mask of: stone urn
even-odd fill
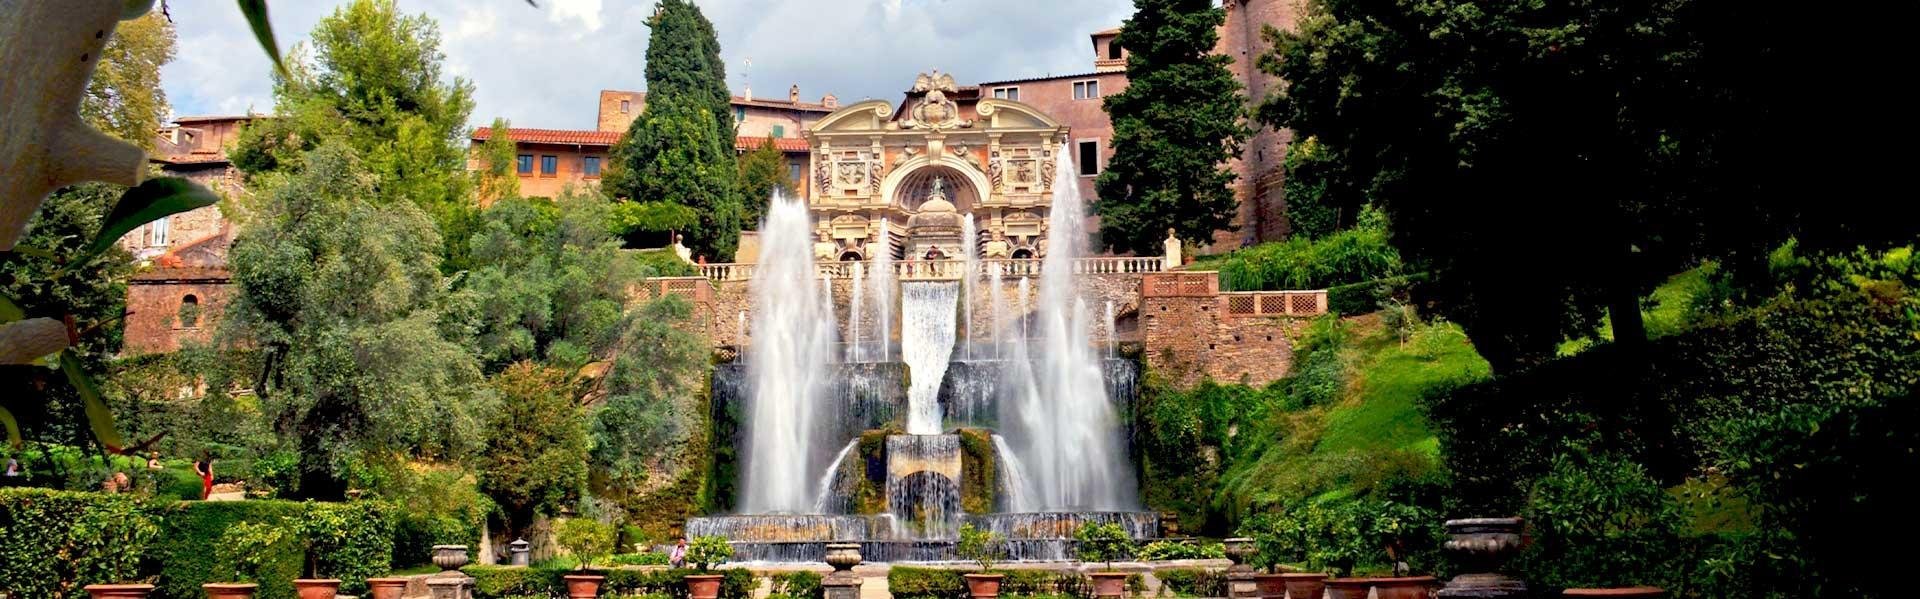
[[[1248,562],[1255,550],[1252,538],[1235,537],[1223,539],[1224,551],[1232,563],[1230,570],[1244,570],[1250,568]]]
[[[1117,598],[1126,595],[1126,581],[1128,574],[1124,572],[1094,572],[1089,574],[1091,579],[1095,597],[1104,598]]]
[[[1431,599],[1436,588],[1440,586],[1437,579],[1430,576],[1418,576],[1414,577],[1398,577],[1376,578],[1372,579],[1375,599]]]
[[[1367,599],[1373,587],[1373,581],[1369,578],[1333,578],[1325,581],[1324,588],[1326,599]]]
[[[436,545],[433,547],[432,562],[443,571],[455,571],[467,565],[470,560],[467,545]]]
[[[1283,599],[1286,591],[1283,574],[1263,574],[1255,574],[1256,587],[1261,598]]]
[[[569,599],[594,599],[599,596],[600,588],[607,577],[596,574],[576,574],[568,574],[563,576]]]
[[[970,597],[974,599],[991,599],[999,596],[1001,586],[1005,576],[1001,574],[981,573],[968,573],[963,575],[967,585]]]
[[[1279,575],[1282,580],[1286,595],[1296,599],[1317,599],[1323,596],[1325,585],[1328,575],[1324,573],[1283,573]]]
[[[1454,577],[1436,595],[1443,598],[1471,598],[1524,597],[1529,596],[1525,582],[1504,574],[1505,566],[1521,549],[1525,521],[1519,518],[1473,518],[1446,521],[1449,539],[1443,547],[1452,557],[1463,573]]]
[[[251,583],[207,583],[202,585],[208,599],[252,599],[259,585]]]
[[[84,586],[84,589],[91,599],[144,599],[155,589],[154,585],[148,584],[96,584]]]
[[[402,577],[381,577],[377,578],[370,578],[366,581],[371,599],[402,599],[409,581],[409,579]]]
[[[1583,588],[1567,589],[1562,593],[1562,597],[1604,597],[1630,599],[1658,599],[1666,597],[1666,592],[1659,587],[1641,587],[1617,588]]]
[[[824,599],[856,599],[860,596],[861,578],[851,570],[863,560],[858,543],[844,542],[826,544],[825,560],[834,570],[823,577],[821,584]]]
[[[684,576],[688,589],[690,599],[714,599],[718,597],[723,576],[714,574],[696,574]]]
[[[333,599],[337,596],[339,587],[343,582],[338,579],[295,579],[293,583],[299,599]]]
[[[849,571],[863,560],[858,543],[831,543],[826,545],[825,562],[834,568],[835,572],[844,572]]]

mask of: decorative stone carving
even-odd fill
[[[1052,189],[1054,182],[1054,172],[1056,168],[1056,163],[1053,150],[1042,150],[1042,157],[1041,171],[1040,175],[1043,189]]]
[[[829,543],[826,549],[825,561],[835,570],[822,578],[821,585],[826,599],[857,599],[860,595],[861,577],[853,573],[852,569],[861,562],[863,558],[859,551],[860,546],[856,543]]]
[[[960,128],[971,128],[973,120],[960,118],[959,106],[945,95],[958,92],[957,84],[950,74],[943,74],[936,70],[930,75],[922,72],[917,79],[911,92],[925,94],[921,100],[911,111],[911,117],[902,123],[904,128],[938,130]]]
[[[814,188],[823,191],[832,189],[831,164],[831,155],[824,151],[817,154],[814,159],[816,184]]]
[[[1003,191],[1002,184],[1002,175],[1003,163],[1001,157],[1001,152],[994,151],[990,153],[988,164],[988,177],[992,193],[999,193]]]
[[[880,193],[882,184],[882,156],[876,152],[868,162],[868,174],[867,178],[869,183],[869,193],[877,195]]]
[[[1446,521],[1446,527],[1450,537],[1443,547],[1455,557],[1455,561],[1465,573],[1458,575],[1436,594],[1442,598],[1497,598],[1529,596],[1525,582],[1501,573],[1507,562],[1519,551],[1524,524],[1521,518],[1476,518]]]

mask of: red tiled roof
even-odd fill
[[[518,143],[537,143],[571,145],[611,146],[618,141],[621,133],[612,131],[509,128],[508,133],[511,139]],[[476,142],[484,142],[491,138],[492,130],[489,126],[474,129],[470,139]]]
[[[230,280],[230,272],[223,268],[187,267],[159,267],[140,272],[131,276],[130,280],[134,282],[198,281],[210,281],[225,282]]]
[[[1099,36],[1116,35],[1121,33],[1121,28],[1117,27],[1095,32],[1089,35],[1097,37]]]
[[[183,116],[172,119],[172,123],[181,124],[200,122],[235,121],[243,121],[264,118],[264,115],[197,115],[193,116]]]
[[[806,139],[794,138],[774,138],[776,148],[783,152],[792,153],[804,153],[810,151],[810,145]],[[766,137],[741,136],[736,138],[736,150],[755,150],[760,148],[765,144]]]
[[[793,102],[779,98],[758,98],[750,99],[740,96],[730,96],[730,104],[740,106],[753,106],[810,112],[828,113],[835,112],[838,108],[828,107],[823,104],[806,102]],[[611,94],[620,95],[629,95],[644,102],[648,92],[615,90],[600,90],[603,96]]]

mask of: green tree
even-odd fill
[[[625,306],[628,289],[644,272],[631,256],[621,251],[609,225],[614,217],[609,202],[591,191],[569,191],[555,201],[509,198],[489,206],[469,244],[475,265],[456,301],[473,329],[478,354],[489,372],[521,360],[538,359],[549,365],[573,370],[593,361],[609,359],[628,321]]]
[[[503,402],[487,424],[488,439],[478,465],[480,487],[503,510],[507,526],[503,538],[518,538],[536,515],[554,515],[558,509],[579,500],[587,480],[587,436],[581,411],[575,397],[573,377],[565,371],[522,361],[492,378],[491,383]]]
[[[310,60],[299,50],[289,59],[289,76],[276,81],[277,118],[254,126],[242,135],[234,157],[236,165],[253,175],[297,168],[302,155],[328,140],[341,140],[365,161],[366,170],[376,178],[370,191],[385,199],[410,201],[428,214],[443,232],[445,267],[449,272],[467,267],[464,243],[478,220],[465,172],[467,155],[466,122],[473,105],[471,84],[463,78],[444,79],[438,24],[426,15],[404,15],[393,0],[356,0],[323,18],[313,30]]]
[[[740,155],[738,159],[741,214],[740,223],[751,228],[759,225],[776,191],[784,197],[790,197],[795,193],[787,171],[785,156],[777,147],[773,137],[769,135],[759,148]]]
[[[448,298],[447,282],[438,269],[443,244],[430,218],[412,202],[384,200],[374,187],[378,180],[343,141],[333,140],[300,159],[300,170],[260,181],[255,190],[261,204],[258,214],[241,232],[229,257],[238,294],[224,325],[227,338],[247,339],[261,348],[263,365],[255,384],[262,408],[282,446],[277,451],[294,451],[299,462],[299,487],[285,492],[304,497],[341,497],[349,484],[366,488],[379,485],[401,461],[411,459],[454,459],[473,454],[479,437],[477,424],[489,396],[480,389],[480,371],[457,327],[450,327],[443,311]]]
[[[509,134],[510,123],[505,119],[497,117],[492,124],[488,140],[483,144],[479,153],[480,168],[472,173],[476,199],[484,205],[519,196],[518,156],[517,149]]]
[[[742,212],[736,178],[734,127],[719,45],[712,26],[696,5],[684,0],[662,0],[652,20],[646,70],[649,96],[646,109],[613,148],[602,187],[612,197],[631,202],[677,204],[691,209],[698,218],[686,231],[686,242],[697,252],[717,260],[730,259],[736,247]],[[638,231],[658,235],[667,231]]]
[[[1092,207],[1101,218],[1101,243],[1108,248],[1157,255],[1168,230],[1191,242],[1209,242],[1214,231],[1231,228],[1238,204],[1230,185],[1236,177],[1224,164],[1236,156],[1249,132],[1245,124],[1245,104],[1240,85],[1228,68],[1233,59],[1215,53],[1217,30],[1225,21],[1225,11],[1210,0],[1135,0],[1136,11],[1114,41],[1129,50],[1127,90],[1107,96],[1103,103],[1112,121],[1114,154],[1095,182],[1100,201]]]
[[[1893,7],[1847,14],[1836,28],[1810,27],[1790,6],[1768,3],[1482,3],[1452,0],[1420,3],[1319,0],[1262,65],[1288,82],[1260,109],[1263,120],[1316,141],[1338,167],[1325,172],[1323,196],[1332,206],[1378,203],[1396,225],[1393,241],[1418,269],[1435,275],[1427,290],[1448,318],[1461,323],[1497,371],[1509,372],[1550,359],[1561,339],[1591,335],[1605,314],[1618,343],[1637,349],[1646,339],[1640,300],[1662,278],[1707,259],[1738,272],[1764,272],[1766,253],[1792,235],[1815,247],[1841,248],[1914,238],[1915,218],[1890,214],[1869,189],[1899,168],[1882,155],[1845,157],[1773,149],[1772,132],[1793,129],[1804,114],[1828,114],[1826,147],[1870,146],[1856,137],[1891,126],[1875,115],[1897,114],[1889,87],[1876,94],[1856,87],[1863,79],[1811,64],[1883,65],[1896,56]],[[1765,73],[1806,72],[1809,77],[1784,90]],[[1867,100],[1850,105],[1829,92],[1842,87]],[[1807,36],[1766,35],[1780,29],[1815,31]]]
[[[704,405],[696,400],[707,364],[707,347],[699,337],[680,328],[692,315],[692,305],[674,295],[642,305],[621,339],[619,356],[603,385],[608,396],[592,414],[592,460],[595,471],[606,476],[601,491],[614,498],[638,495],[650,472],[664,472],[670,477],[702,465],[686,463],[685,456],[700,455],[697,423]]]
[[[169,111],[165,93],[160,84],[160,68],[174,59],[176,36],[172,25],[164,15],[156,11],[139,18],[121,22],[107,43],[81,102],[80,111],[83,118],[97,129],[135,144],[149,151],[154,149],[155,132]]]

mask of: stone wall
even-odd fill
[[[210,342],[234,290],[224,270],[196,268],[159,268],[135,275],[129,283],[122,354],[127,356],[173,352],[186,343],[205,344]],[[190,296],[197,307],[197,319],[193,322],[185,322],[183,308]]]

